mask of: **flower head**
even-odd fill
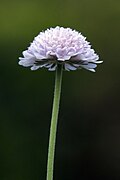
[[[23,51],[23,58],[20,57],[19,65],[21,65],[25,67],[31,67],[31,70],[37,70],[38,68],[45,67],[49,69],[47,70],[54,71],[56,68],[58,63],[62,63],[65,70],[75,70],[79,68],[84,68],[86,69],[94,72],[96,67],[97,67],[96,63],[100,63],[103,61],[98,61],[99,57],[92,48],[90,44],[82,34],[76,31],[69,28],[65,28],[57,26],[58,27],[48,29],[44,32],[40,32],[39,34],[34,40],[31,44],[26,51]]]

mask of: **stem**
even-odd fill
[[[60,64],[57,65],[55,80],[55,87],[54,92],[53,107],[52,112],[51,125],[50,129],[49,144],[48,153],[47,170],[47,179],[45,180],[53,180],[53,175],[54,163],[55,147],[56,139],[57,123],[58,116],[59,110],[60,97],[61,91],[62,75],[62,70],[63,72],[62,65]]]

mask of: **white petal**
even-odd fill
[[[35,55],[36,59],[45,59],[47,57],[37,52],[34,52],[34,57]]]
[[[48,70],[51,71],[55,71],[57,66],[58,65],[54,65],[54,66],[49,68]]]
[[[70,56],[75,56],[76,54],[76,49],[73,47],[69,48],[68,49],[68,53],[66,53]]]
[[[37,66],[35,65],[31,67],[31,70],[36,70],[40,68],[40,66]]]
[[[31,59],[18,58],[20,59],[19,64],[20,65],[24,65],[22,66],[28,67],[33,65],[35,61]]]
[[[26,58],[33,58],[35,56],[32,54],[27,50],[25,51],[23,51],[23,56]]]
[[[66,48],[57,48],[56,51],[56,55],[58,59],[63,59],[66,60],[64,58],[67,54]]]
[[[97,67],[97,65],[92,63],[88,63],[87,65],[79,65],[82,67],[88,70],[91,69],[93,69]]]
[[[86,69],[92,72],[95,72],[95,69]]]
[[[77,68],[67,63],[65,63],[65,70],[69,70],[67,71],[72,70],[76,70]]]
[[[103,61],[95,61],[96,65],[97,64],[103,63]]]

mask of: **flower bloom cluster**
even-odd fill
[[[101,63],[103,61],[98,61],[99,57],[91,47],[90,43],[89,43],[83,35],[75,30],[73,30],[69,28],[65,28],[57,26],[58,27],[48,29],[43,32],[40,32],[38,36],[34,38],[34,40],[31,44],[26,51],[23,51],[23,56],[25,57],[20,57],[19,60],[19,65],[21,65],[25,67],[31,67],[31,70],[36,70],[42,67],[48,68],[48,70],[53,71],[56,69],[58,63],[62,63],[63,65],[64,70],[74,70],[82,68],[89,70],[94,72],[96,67],[97,67],[97,63]]]

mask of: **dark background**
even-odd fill
[[[64,72],[63,78],[61,102],[58,127],[54,177],[54,180],[80,180],[99,179],[120,180],[120,44],[120,0],[33,0],[1,0],[0,3],[0,180],[45,180],[46,172],[47,151],[51,113],[54,84],[54,72],[50,72],[45,69],[41,69],[33,72],[29,69],[18,65],[18,58],[22,55],[22,51],[26,49],[35,36],[41,31],[51,27],[58,25],[75,29],[82,32],[91,43],[96,51],[100,56],[100,60],[105,61],[97,69],[97,73],[93,73],[83,70],[79,70],[72,72]]]

